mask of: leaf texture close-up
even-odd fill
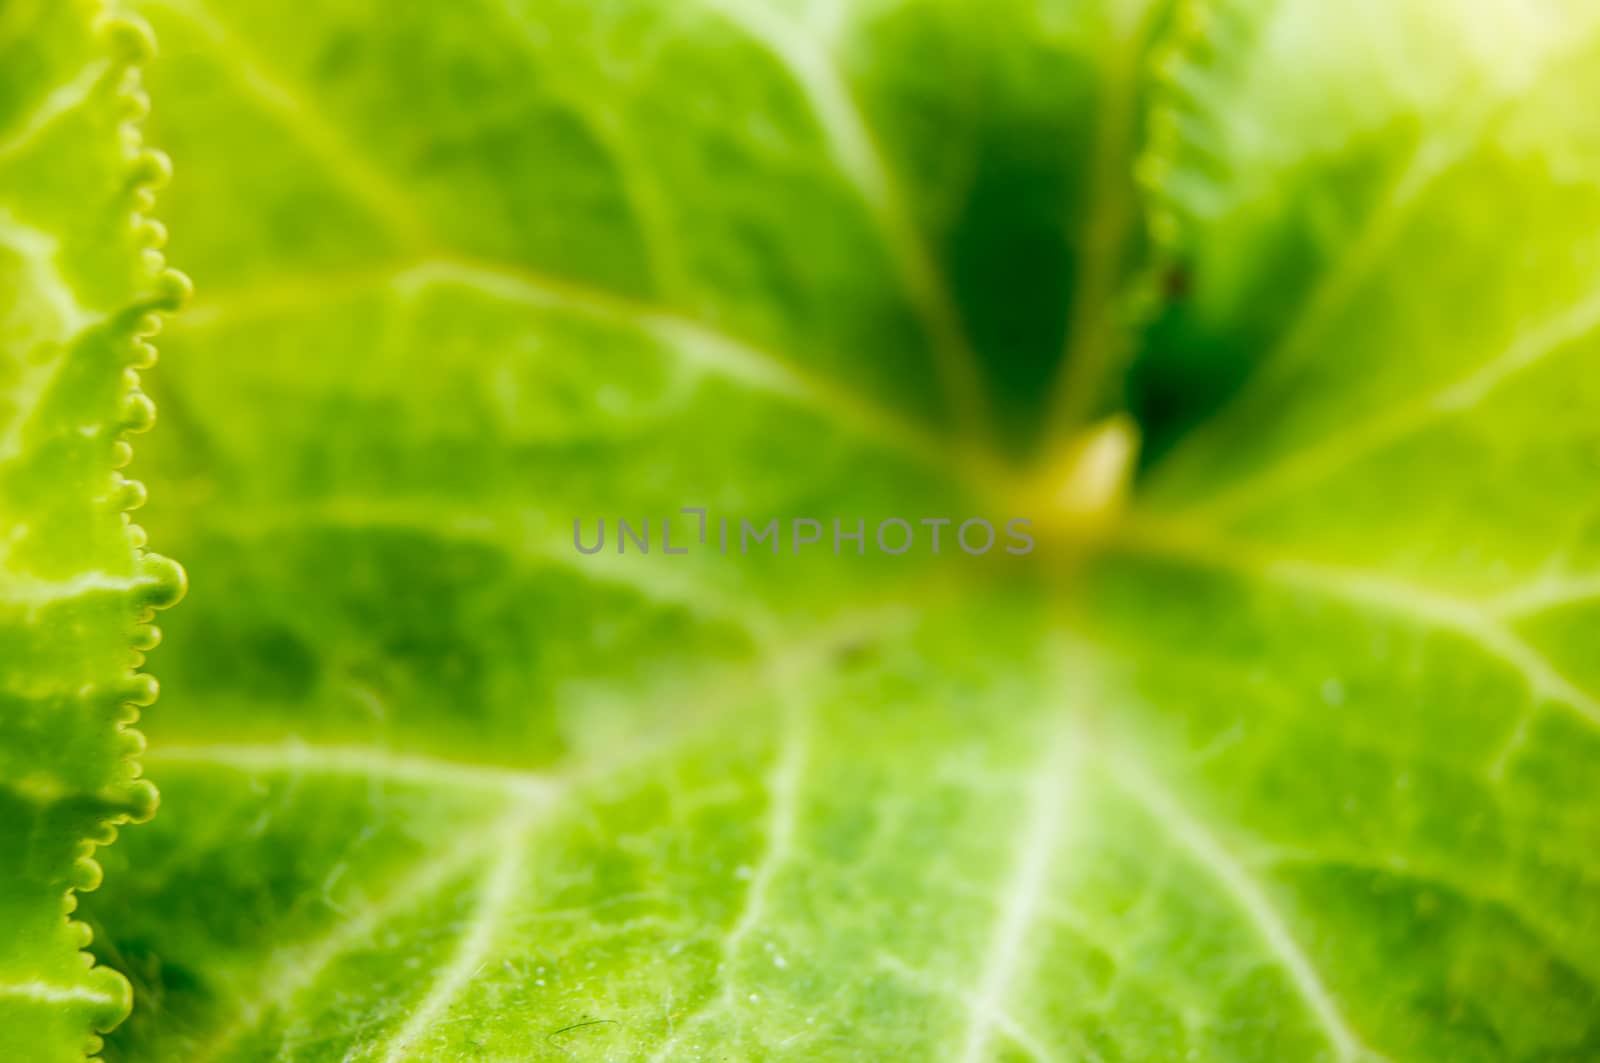
[[[138,1063],[803,1060],[1102,1063],[1593,1063],[1600,1060],[1600,107],[1600,7],[1579,0],[213,0],[0,0],[0,1061]]]
[[[0,1058],[35,1063],[82,1060],[130,1010],[128,981],[87,954],[88,926],[72,918],[77,892],[94,889],[102,873],[93,856],[123,822],[150,816],[157,796],[133,760],[144,744],[130,725],[155,696],[155,682],[136,670],[159,637],[150,615],[182,594],[182,570],[143,549],[144,533],[125,516],[142,502],[144,488],[118,471],[132,458],[126,435],[148,428],[153,412],[137,372],[152,363],[156,312],[177,306],[187,282],[162,268],[160,227],[143,216],[166,169],[165,158],[140,148],[136,123],[144,107],[136,66],[150,51],[147,29],[84,4],[8,0],[0,9]]]

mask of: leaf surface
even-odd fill
[[[148,33],[134,21],[104,17],[95,4],[17,1],[0,8],[0,1058],[51,1063],[84,1059],[131,1006],[127,981],[86,955],[87,926],[70,918],[78,891],[94,890],[102,874],[92,855],[125,822],[149,817],[157,797],[132,760],[144,743],[130,725],[155,695],[154,679],[136,671],[159,637],[149,615],[181,594],[182,574],[173,563],[143,550],[143,533],[124,516],[143,499],[143,487],[118,472],[132,454],[122,436],[148,427],[153,413],[135,372],[153,362],[154,311],[172,308],[183,293],[183,279],[161,270],[159,227],[143,218],[165,161],[140,149],[132,122],[142,111],[136,67],[148,54]]]
[[[149,519],[198,576],[195,596],[174,620],[168,694],[149,729],[165,813],[112,852],[123,867],[96,901],[104,955],[131,974],[146,1004],[111,1043],[121,1060],[561,1059],[1548,1060],[1600,1054],[1600,806],[1592,615],[1596,245],[1595,35],[1576,12],[1484,3],[1450,19],[1419,0],[1336,11],[1315,1],[1152,10],[1124,4],[341,3],[308,8],[161,0],[160,136],[181,161],[171,220],[206,295],[173,331],[159,398],[172,426],[149,450],[165,484]],[[1190,272],[1189,289],[1142,331],[1135,384],[1180,380],[1195,359],[1235,360],[1230,388],[1142,412],[1153,455],[1124,521],[1091,549],[1062,531],[1047,481],[1007,470],[1102,398],[1051,394],[1081,366],[1114,367],[1142,209],[1130,181],[1142,106],[1156,100],[1144,168],[1160,252]],[[1035,517],[1038,556],[789,554],[579,555],[571,520],[661,518],[688,505],[733,518]],[[1139,73],[1157,37],[1170,64],[1154,82]]]

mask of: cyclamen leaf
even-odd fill
[[[130,725],[155,696],[155,680],[135,671],[158,637],[149,615],[181,594],[182,574],[173,563],[143,550],[143,533],[124,516],[143,499],[143,487],[117,473],[132,454],[122,436],[149,427],[153,409],[138,388],[137,370],[152,363],[153,313],[176,306],[186,282],[161,268],[159,227],[143,218],[166,163],[140,148],[132,124],[142,112],[136,68],[148,55],[148,33],[136,21],[102,15],[95,4],[10,0],[0,11],[0,1058],[37,1063],[82,1060],[130,1009],[129,986],[113,969],[91,966],[86,925],[70,920],[78,891],[94,890],[101,876],[93,851],[114,839],[117,825],[151,815],[157,795],[133,761],[143,742]]]
[[[176,423],[148,448],[163,483],[149,520],[205,577],[175,621],[162,712],[149,725],[164,814],[108,854],[117,870],[95,902],[101,949],[132,975],[144,1002],[108,1049],[131,1060],[661,1059],[1550,1060],[1600,1055],[1599,737],[1592,647],[1596,352],[1585,315],[1597,286],[1596,32],[1573,11],[1480,3],[1183,5],[891,2],[863,5],[478,0],[440,5],[158,2],[160,137],[181,159],[174,229],[208,296],[172,330],[160,398]],[[1098,410],[1102,395],[1049,397],[1063,364],[1114,367],[1137,218],[1122,184],[1137,138],[1105,123],[1162,101],[1146,165],[1161,247],[1190,277],[1144,338],[1138,381],[1160,384],[1192,357],[1239,357],[1241,390],[1176,411],[1126,518],[1099,543],[1043,537],[1037,558],[576,554],[571,519],[667,516],[690,504],[732,517],[1031,516],[1050,523],[1053,489],[982,449],[1064,439],[1051,417]],[[1129,73],[1170,22],[1179,52],[1154,87]]]

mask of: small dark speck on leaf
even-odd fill
[[[849,641],[835,648],[832,655],[836,667],[849,668],[865,663],[871,656],[876,647],[876,641],[864,638]]]
[[[551,1040],[560,1035],[583,1028],[604,1024],[618,1024],[617,1020],[601,1018],[582,1021],[551,1031],[546,1035],[547,1041]]]
[[[1171,301],[1181,301],[1189,295],[1192,287],[1192,279],[1190,271],[1185,266],[1176,266],[1166,271],[1162,279],[1163,294]]]

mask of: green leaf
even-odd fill
[[[1597,467],[1600,157],[1595,28],[1552,6],[1280,3],[1160,6],[916,0],[858,5],[567,0],[309,4],[150,2],[167,54],[154,73],[160,138],[180,159],[171,220],[205,295],[171,332],[158,396],[170,423],[145,451],[162,484],[148,519],[198,575],[192,602],[174,617],[162,711],[148,723],[164,814],[106,855],[116,872],[94,902],[102,954],[131,975],[143,1004],[107,1048],[125,1061],[492,1059],[1580,1060],[1600,1056],[1599,708],[1591,629],[1600,535],[1586,498]],[[1035,555],[790,553],[578,554],[572,520],[664,518],[687,505],[733,519],[1034,518]],[[1081,435],[1117,390],[1141,239],[1132,158],[1140,148],[1160,260],[1187,275],[1140,337],[1131,391],[1155,454],[1122,519],[1106,527],[1125,428]]]
[[[172,308],[184,293],[184,279],[161,269],[159,226],[143,217],[166,160],[139,149],[133,122],[144,110],[135,68],[148,54],[148,34],[136,21],[99,15],[94,4],[17,0],[0,8],[0,1058],[42,1063],[82,1060],[131,1007],[128,982],[84,953],[89,928],[71,919],[78,891],[94,890],[101,878],[93,851],[114,839],[118,824],[149,817],[157,798],[133,761],[144,741],[130,725],[155,696],[155,681],[136,670],[159,637],[149,615],[182,594],[182,573],[173,563],[142,550],[144,535],[124,514],[143,500],[143,487],[118,473],[132,455],[124,435],[149,427],[153,409],[138,388],[138,371],[153,362],[154,312]]]

